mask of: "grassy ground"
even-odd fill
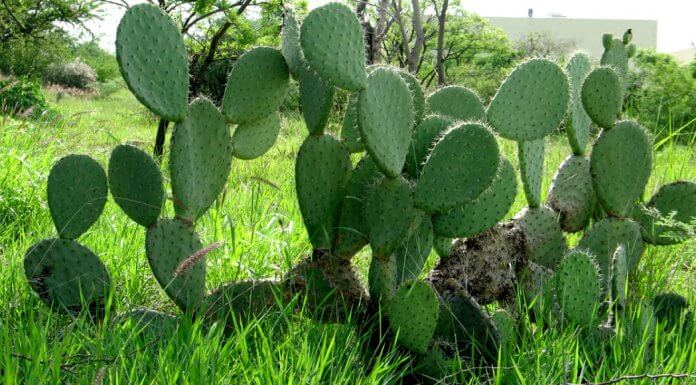
[[[115,144],[128,141],[150,151],[156,121],[126,92],[122,91],[104,100],[62,99],[56,106],[68,119],[59,124],[37,125],[5,119],[0,124],[0,305],[0,384],[25,384],[399,384],[408,373],[408,356],[394,348],[372,353],[372,360],[366,360],[363,339],[351,322],[346,325],[318,325],[294,313],[286,326],[287,313],[271,314],[251,324],[238,327],[230,338],[223,337],[221,328],[204,329],[198,324],[184,321],[177,331],[153,342],[136,336],[133,328],[115,328],[53,314],[29,290],[22,268],[23,254],[32,243],[55,234],[46,206],[45,183],[52,162],[69,153],[88,153],[104,164]],[[519,346],[502,358],[497,368],[475,375],[464,365],[459,382],[468,383],[563,384],[605,380],[627,374],[696,372],[696,331],[676,329],[669,332],[641,326],[642,308],[656,293],[667,290],[682,292],[696,307],[696,241],[677,246],[657,248],[648,247],[635,278],[637,284],[631,294],[634,306],[620,321],[618,334],[608,342],[597,341],[577,330],[524,328]],[[205,244],[225,240],[224,246],[208,255],[209,288],[240,279],[278,277],[310,250],[294,194],[294,157],[306,133],[298,117],[286,117],[278,144],[260,160],[233,162],[227,190],[197,227]],[[150,275],[144,252],[144,229],[132,224],[111,200],[97,223],[79,240],[98,254],[109,268],[115,288],[109,307],[112,313],[144,306],[174,313],[178,312]],[[675,179],[696,179],[695,149],[666,143],[657,154],[649,191]],[[552,138],[548,150],[544,183],[546,191],[556,167],[570,151],[564,137]],[[356,260],[364,275],[369,255],[364,250]],[[516,160],[514,144],[502,141],[503,151]],[[510,216],[525,205],[521,190]],[[673,379],[633,383],[690,383]],[[578,235],[569,238],[575,244]]]

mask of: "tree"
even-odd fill
[[[524,56],[529,58],[536,57],[545,58],[562,61],[571,52],[576,49],[577,44],[574,40],[554,38],[549,32],[533,32],[525,35],[520,39],[515,42],[515,48],[521,52]]]
[[[399,46],[400,66],[406,68],[410,73],[417,74],[422,63],[422,54],[424,50],[426,42],[432,36],[426,36],[425,31],[421,5],[418,0],[411,0],[411,4],[410,14],[403,6],[403,0],[392,0],[392,5],[395,21],[398,27],[400,43]],[[406,22],[410,18],[410,29]]]
[[[39,40],[47,38],[51,33],[62,30],[57,23],[63,23],[78,26],[84,26],[84,22],[96,16],[95,12],[98,4],[93,0],[39,0],[35,1],[23,0],[0,0],[2,4],[0,8],[0,23],[3,27],[0,33],[0,46],[19,39],[25,40]]]

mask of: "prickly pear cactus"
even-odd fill
[[[427,99],[427,107],[430,113],[446,116],[455,120],[468,121],[486,121],[486,113],[483,105],[478,96],[472,90],[459,86],[448,86],[439,89],[430,95]]]
[[[417,353],[426,353],[437,325],[439,313],[439,306],[436,292],[431,287],[428,283],[421,281],[412,281],[401,286],[394,295],[390,303],[389,312],[389,319],[390,327],[397,333],[399,343]]]
[[[579,325],[590,326],[597,318],[601,289],[599,268],[591,255],[580,251],[572,251],[564,256],[557,269],[555,278],[556,282],[556,291],[563,316],[570,321]]]

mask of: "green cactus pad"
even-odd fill
[[[626,305],[626,301],[628,286],[627,288],[628,278],[628,263],[625,245],[621,244],[616,249],[612,258],[612,276],[611,274],[612,282],[613,298],[619,305],[624,306]]]
[[[503,158],[499,167],[499,171],[491,185],[475,199],[444,214],[439,214],[433,217],[435,233],[440,236],[464,238],[472,236],[488,230],[501,220],[508,212],[515,200],[517,189],[517,180],[514,168],[508,160]]]
[[[635,44],[631,43],[627,45],[626,46],[626,53],[628,58],[630,58],[634,57],[637,51],[637,47]]]
[[[47,185],[47,198],[52,219],[61,238],[70,239],[75,239],[88,230],[101,214],[107,199],[108,191],[107,176],[101,165],[93,159],[85,155],[68,155],[55,163],[50,172]]]
[[[153,112],[166,120],[178,122],[185,118],[187,110],[189,77],[187,52],[179,29],[166,13],[157,7],[149,4],[138,4],[128,9],[119,23],[116,39],[116,58],[124,80],[137,99]]]
[[[534,59],[520,65],[512,72],[501,86],[489,106],[487,111],[488,121],[496,132],[503,137],[518,141],[528,141],[540,139],[548,135],[558,127],[564,116],[568,107],[569,95],[569,85],[565,74],[557,64],[544,59]]]
[[[315,249],[329,249],[332,244],[341,213],[341,204],[345,195],[345,187],[350,177],[351,169],[350,155],[343,145],[330,135],[311,136],[306,139],[298,152],[295,169],[295,178],[298,200],[304,223],[309,235],[310,240]]]
[[[269,280],[261,280],[257,281],[245,281],[226,284],[217,288],[205,297],[205,315],[207,320],[212,321],[221,321],[230,327],[233,327],[235,323],[231,317],[237,317],[238,322],[246,323],[256,317],[260,317],[270,310],[276,308],[283,295],[281,291],[282,287],[277,281]]]
[[[555,304],[554,299],[554,274],[552,270],[530,261],[519,274],[518,279],[523,297],[526,302],[524,306],[531,306],[532,313],[537,320],[540,318],[545,319],[551,314]]]
[[[368,156],[364,156],[353,171],[347,184],[341,208],[341,212],[338,229],[332,251],[333,254],[339,257],[349,259],[368,243],[366,224],[363,219],[363,209],[367,195],[373,185],[381,178],[382,174],[372,160]]]
[[[136,308],[120,314],[112,319],[111,325],[118,328],[129,328],[134,335],[139,335],[148,339],[150,343],[154,343],[158,340],[164,340],[172,336],[176,331],[180,322],[180,318],[174,316],[166,313],[151,309],[143,308]]]
[[[684,312],[689,308],[689,302],[684,296],[674,293],[668,292],[670,293],[663,293],[656,295],[652,302],[652,308],[653,306],[655,316],[659,322],[664,322],[669,325],[674,326],[678,324],[682,314]]]
[[[292,9],[286,8],[283,14],[283,25],[281,31],[281,51],[287,64],[289,72],[291,73],[293,77],[298,78],[300,70],[303,67],[304,57],[300,44],[300,25]]]
[[[289,86],[289,76],[288,67],[282,54],[276,49],[268,47],[257,47],[248,51],[239,58],[229,76],[221,107],[221,111],[229,122],[238,124],[243,123],[250,123],[263,118],[276,111],[284,100]]]
[[[492,184],[500,163],[499,150],[495,137],[486,127],[478,123],[463,123],[447,131],[436,144],[428,157],[415,189],[415,198],[416,206],[430,213],[439,213],[446,212],[463,204],[477,197]]]
[[[456,120],[467,121],[486,121],[486,113],[483,105],[479,97],[470,89],[460,86],[448,86],[439,89],[431,94],[427,99],[427,106],[430,113],[446,116]]]
[[[323,78],[333,83],[336,87],[351,91],[358,91],[364,89],[367,84],[365,65],[365,53],[362,28],[358,19],[354,12],[345,5],[337,3],[330,3],[313,9],[302,22],[300,39],[302,48],[306,59],[314,70]]]
[[[453,239],[449,237],[440,236],[436,234],[434,238],[433,244],[433,248],[435,249],[437,255],[441,258],[448,258],[453,248]]]
[[[305,123],[310,134],[319,135],[323,133],[333,107],[334,93],[335,88],[328,82],[321,78],[312,69],[305,65],[300,67],[299,78],[299,82],[300,104]]]
[[[611,48],[612,45],[614,41],[613,34],[609,33],[604,33],[602,36],[602,43],[605,50]]]
[[[389,309],[389,304],[398,286],[397,281],[397,271],[396,258],[393,254],[384,259],[376,258],[371,259],[368,275],[368,285],[370,298],[382,307],[384,312]]]
[[[428,154],[439,138],[454,121],[450,118],[437,115],[432,115],[427,117],[418,124],[412,134],[410,145],[406,160],[405,168],[408,175],[413,179],[418,179],[423,167]]]
[[[231,140],[232,154],[235,158],[248,160],[257,158],[265,154],[275,143],[280,131],[281,125],[280,117],[279,113],[275,112],[266,117],[254,122],[241,124],[237,126]]]
[[[396,177],[402,171],[410,140],[414,120],[413,103],[411,94],[406,83],[396,70],[381,67],[373,70],[370,74],[368,80],[368,88],[360,94],[358,104],[358,124],[362,141],[373,160],[388,177]]]
[[[421,281],[413,281],[400,286],[391,301],[388,315],[391,329],[398,334],[398,342],[410,350],[421,354],[425,353],[429,346],[436,328],[439,315],[439,306],[437,294],[428,283]]]
[[[569,77],[571,96],[570,116],[566,128],[570,145],[575,155],[584,155],[589,139],[591,124],[591,120],[584,108],[582,101],[582,86],[588,74],[592,68],[592,64],[590,59],[585,53],[575,53],[566,66],[566,71]]]
[[[529,260],[548,268],[554,269],[561,260],[567,249],[566,239],[563,234],[558,223],[557,213],[546,207],[538,208],[526,208],[516,215],[513,219],[521,228],[525,236],[525,245],[526,255]]]
[[[203,246],[198,236],[189,226],[178,220],[161,220],[154,226],[148,229],[146,235],[146,253],[149,264],[155,277],[170,298],[184,311],[195,310],[201,305],[205,295],[206,257],[203,256],[186,270],[176,277],[175,272],[185,260],[202,250]]]
[[[399,75],[405,80],[410,91],[412,96],[414,113],[414,124],[419,124],[423,119],[426,107],[426,102],[422,87],[421,88],[420,82],[414,75],[408,72],[401,70],[403,71],[398,71]]]
[[[584,235],[578,244],[577,249],[587,251],[595,257],[600,269],[602,275],[606,280],[609,276],[610,264],[617,247],[620,245],[624,245],[626,249],[628,270],[633,271],[637,266],[645,246],[642,241],[639,226],[634,222],[630,220],[613,218],[607,218],[595,223]],[[603,287],[608,287],[605,281]]]
[[[626,48],[623,43],[622,39],[615,38],[608,48],[606,43],[604,46],[605,48],[599,64],[610,66],[616,70],[621,79],[625,79],[628,69],[628,55],[626,51]]]
[[[514,345],[517,339],[517,334],[515,322],[510,314],[504,310],[497,310],[491,317],[491,319],[499,333],[500,337],[501,346],[509,351]]]
[[[576,250],[568,253],[559,264],[555,277],[557,298],[564,318],[578,325],[591,326],[595,318],[599,303],[601,292],[601,280],[598,266],[593,257],[585,252]]]
[[[416,278],[420,275],[432,249],[434,240],[433,225],[430,216],[423,213],[419,212],[416,219],[416,223],[413,230],[406,240],[395,250],[397,283],[399,284]]]
[[[387,258],[408,235],[416,219],[417,211],[414,206],[413,193],[412,189],[408,182],[399,176],[393,179],[383,178],[370,192],[364,205],[363,216],[366,226],[368,235],[374,256],[378,258]]]
[[[616,72],[611,67],[598,67],[591,71],[587,76],[582,86],[581,96],[584,109],[588,115],[596,125],[602,128],[609,128],[613,126],[621,110],[623,99],[623,92],[621,82]]]
[[[109,273],[99,258],[89,249],[72,240],[62,239],[45,239],[30,247],[25,255],[24,264],[25,275],[34,292],[48,305],[53,309],[75,314],[86,309],[94,316],[98,316],[103,313],[103,308],[111,288]]]
[[[540,206],[541,200],[541,189],[544,170],[544,160],[545,138],[532,141],[518,142],[518,153],[521,177],[524,191],[529,207],[536,208]]]
[[[351,153],[359,153],[365,151],[364,145],[360,138],[360,130],[358,124],[358,109],[359,93],[354,93],[349,95],[345,110],[344,118],[342,123],[341,136],[341,140]]]
[[[624,217],[630,212],[642,194],[648,181],[652,167],[652,140],[643,128],[638,123],[631,121],[623,121],[618,123],[612,128],[602,132],[596,142],[591,157],[591,172],[593,183],[598,199],[602,206],[608,213],[618,216]]]
[[[148,154],[134,146],[126,145],[119,145],[111,153],[108,170],[108,181],[112,196],[121,209],[134,221],[142,226],[147,227],[156,223],[161,212],[165,197],[162,175],[158,165]]]
[[[175,126],[171,141],[170,168],[174,206],[177,216],[193,222],[203,214],[214,201],[224,187],[230,171],[231,161],[231,143],[229,129],[224,118],[213,104],[207,99],[197,99],[190,104],[187,118]]]
[[[688,181],[678,181],[661,186],[657,193],[651,199],[647,205],[647,214],[639,207],[634,210],[634,218],[640,223],[644,241],[649,243],[659,245],[667,245],[679,243],[689,235],[684,230],[678,227],[659,224],[661,217],[669,217],[671,213],[675,213],[672,219],[678,222],[689,224],[696,218],[696,182]],[[657,213],[653,213],[656,209]],[[659,213],[659,215],[653,215]]]
[[[596,199],[590,173],[590,161],[588,157],[569,155],[563,162],[558,169],[548,193],[547,204],[560,215],[560,224],[563,231],[570,232],[576,232],[585,228],[588,224],[594,210]]]

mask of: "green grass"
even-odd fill
[[[137,336],[133,328],[115,328],[107,324],[94,325],[82,318],[73,319],[50,312],[30,291],[22,267],[23,254],[32,243],[55,234],[45,202],[45,182],[52,163],[68,153],[88,153],[104,164],[115,144],[128,141],[150,151],[156,122],[125,90],[106,99],[88,100],[65,97],[55,106],[66,118],[62,123],[39,125],[4,118],[0,123],[0,305],[0,384],[8,384],[375,384],[408,383],[408,355],[392,347],[376,352],[365,350],[365,336],[359,334],[353,320],[344,325],[319,325],[298,314],[279,311],[247,325],[239,325],[231,336],[225,336],[221,328],[203,329],[200,324],[184,321],[176,333],[153,341]],[[617,336],[606,342],[578,330],[553,328],[545,331],[526,322],[519,345],[502,357],[496,370],[473,371],[462,362],[461,383],[526,384],[557,384],[604,380],[627,374],[678,372],[696,372],[696,331],[676,329],[669,332],[641,328],[642,307],[658,292],[673,290],[685,294],[696,307],[696,241],[677,246],[646,249],[630,298],[635,305],[619,320]],[[196,228],[206,244],[224,240],[223,246],[208,255],[208,286],[212,289],[223,283],[245,279],[278,278],[310,250],[294,194],[294,158],[306,133],[300,118],[286,115],[279,142],[266,156],[253,161],[233,161],[228,188]],[[177,313],[150,273],[144,253],[144,230],[131,222],[111,200],[97,223],[79,240],[100,256],[110,271],[115,288],[108,307],[113,314],[142,306]],[[656,155],[655,169],[647,191],[653,193],[661,184],[679,179],[696,179],[696,156],[693,148],[665,141]],[[564,137],[554,137],[548,146],[544,190],[548,188],[555,169],[570,151]],[[365,275],[369,254],[364,250],[355,260]],[[515,144],[505,141],[501,148],[515,162]],[[521,190],[510,216],[526,205]],[[658,380],[659,384],[679,383],[675,380]]]

